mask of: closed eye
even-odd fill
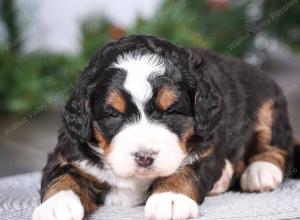
[[[165,111],[167,114],[178,115],[187,115],[187,112],[183,109],[177,106],[174,106],[174,105],[170,107]]]
[[[118,111],[118,110],[111,106],[107,108],[105,115],[107,117],[117,117],[122,116],[122,113]]]

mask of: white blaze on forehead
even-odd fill
[[[124,84],[124,88],[132,95],[132,100],[139,110],[141,115],[140,120],[135,122],[126,124],[122,128],[113,138],[110,146],[111,150],[106,159],[115,173],[123,178],[135,176],[139,174],[137,170],[142,169],[136,165],[133,154],[142,150],[148,150],[157,153],[154,160],[152,167],[148,174],[151,176],[166,176],[170,175],[177,170],[186,155],[186,154],[181,147],[178,136],[166,126],[157,122],[153,122],[146,117],[144,106],[148,100],[153,96],[153,89],[149,80],[153,78],[164,74],[166,69],[165,64],[162,58],[153,54],[138,55],[137,53],[128,53],[121,56],[117,57],[117,62],[111,66],[122,69],[126,72],[126,78]]]
[[[149,78],[160,75],[164,74],[165,68],[163,61],[162,63],[162,58],[157,55],[151,54],[140,55],[131,53],[127,53],[117,58],[117,63],[112,66],[125,70],[127,74],[124,85],[125,89],[132,95],[134,101],[139,108],[151,97],[152,93],[152,88],[149,82]]]

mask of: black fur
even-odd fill
[[[179,135],[185,130],[184,121],[192,120],[196,132],[190,139],[188,149],[191,157],[209,145],[214,146],[214,154],[206,158],[193,161],[189,166],[194,170],[196,176],[190,177],[195,179],[197,183],[195,187],[199,188],[199,202],[203,201],[204,197],[212,188],[215,181],[220,177],[225,158],[229,158],[233,164],[241,160],[246,162],[246,154],[254,136],[255,117],[252,117],[265,101],[281,96],[281,91],[273,81],[256,68],[239,60],[219,55],[208,50],[196,48],[185,48],[179,47],[165,40],[151,36],[141,35],[133,35],[108,44],[95,54],[88,65],[82,73],[75,89],[65,108],[63,124],[55,151],[49,156],[48,163],[44,169],[41,194],[43,195],[52,181],[66,172],[79,178],[70,166],[59,167],[57,159],[60,154],[69,162],[86,159],[102,168],[103,164],[100,156],[88,146],[87,142],[93,143],[95,140],[92,134],[92,127],[96,124],[103,134],[108,143],[125,123],[139,119],[139,113],[134,105],[128,105],[124,114],[115,113],[113,109],[102,108],[107,91],[111,88],[120,88],[125,78],[125,74],[116,69],[108,69],[109,65],[115,61],[118,55],[131,51],[137,51],[141,54],[151,53],[159,55],[167,66],[166,73],[161,77],[156,78],[151,81],[153,88],[157,88],[164,82],[170,82],[175,88],[181,100],[166,112],[155,109],[153,100],[147,103],[146,110],[147,114],[151,120],[163,122],[170,130]],[[278,113],[273,124],[272,144],[287,150],[291,160],[292,154],[292,133],[287,114],[285,99],[276,100],[275,107]],[[124,91],[120,90],[128,101],[132,97]],[[242,127],[238,125],[250,117]],[[93,194],[93,188],[89,187],[90,193]],[[106,195],[105,189],[101,198]]]

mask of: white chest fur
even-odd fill
[[[112,189],[106,196],[105,201],[105,205],[110,205],[127,206],[136,206],[141,204],[146,201],[146,197],[147,191],[149,187],[153,180],[151,179],[124,178],[120,177],[115,174],[110,170],[105,170],[101,169],[94,165],[90,165],[87,161],[81,161],[76,163],[84,172],[88,173],[98,179],[99,181],[106,182],[111,185]]]

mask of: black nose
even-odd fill
[[[152,151],[140,151],[133,154],[134,155],[134,159],[138,166],[146,168],[151,166],[153,164],[155,155],[156,155],[156,153]]]

